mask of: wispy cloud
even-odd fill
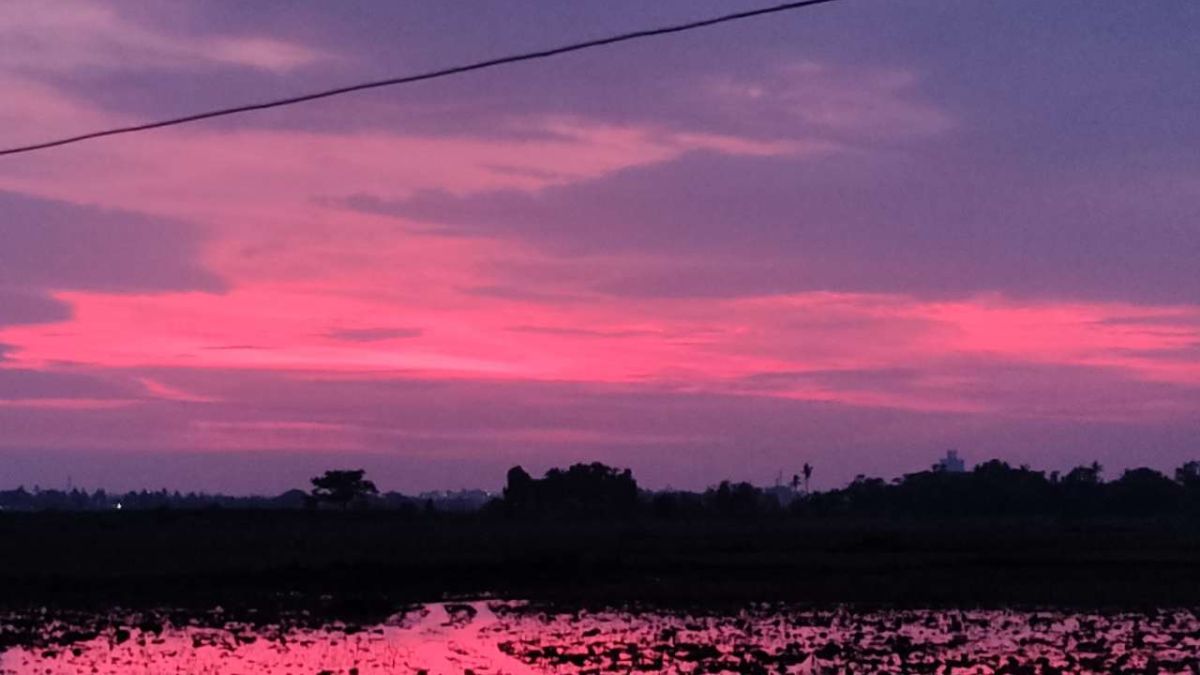
[[[111,70],[176,69],[218,65],[254,68],[277,72],[284,72],[330,58],[326,53],[301,45],[263,35],[232,36],[228,35],[208,36],[166,30],[123,12],[133,6],[98,2],[43,2],[19,0],[0,4],[0,43],[7,45],[0,53],[0,69],[22,71],[67,73],[81,71]]]
[[[420,337],[424,332],[421,328],[399,328],[377,327],[375,328],[346,328],[329,331],[325,336],[336,340],[352,342],[375,342],[396,339],[403,339]]]
[[[697,483],[745,470],[770,476],[802,455],[854,472],[927,465],[929,445],[972,443],[1005,456],[1058,442],[1062,458],[1119,463],[1124,448],[1165,460],[1194,451],[1200,377],[1199,166],[1192,82],[1199,53],[1168,3],[1145,10],[1113,40],[1108,11],[1056,4],[1028,17],[983,2],[942,10],[880,2],[868,12],[836,10],[778,31],[762,24],[205,123],[107,139],[0,161],[0,423],[0,448],[136,449],[172,458],[209,449],[303,451],[306,457],[375,457],[400,480],[449,459],[493,470],[512,458],[535,465],[590,457],[643,464],[648,477],[689,471]],[[281,92],[457,62],[465,55],[524,49],[537,39],[694,10],[685,2],[662,5],[584,3],[556,13],[518,5],[448,13],[441,4],[379,3],[368,14],[317,4],[10,3],[0,6],[0,142],[15,144]]]

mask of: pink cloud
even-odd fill
[[[65,72],[105,69],[177,69],[217,64],[283,72],[330,58],[319,50],[263,35],[203,36],[165,30],[142,20],[135,14],[122,12],[120,5],[101,2],[61,2],[51,3],[16,1],[0,5],[0,41],[20,48],[0,50],[0,69]]]
[[[104,410],[127,407],[136,404],[136,400],[95,399],[79,398],[33,398],[29,399],[0,399],[0,406],[10,408],[22,408],[60,410]]]
[[[1099,218],[1112,206],[1138,210],[1143,202],[1091,176],[1040,193],[985,167],[977,184],[944,160],[972,154],[976,147],[944,147],[971,125],[928,97],[919,68],[857,66],[793,59],[790,66],[690,77],[681,86],[696,114],[677,123],[635,113],[584,114],[565,105],[494,110],[487,127],[409,128],[398,106],[376,100],[372,125],[303,123],[286,111],[99,141],[0,163],[0,189],[59,203],[78,236],[46,239],[46,227],[22,238],[0,278],[0,333],[9,385],[0,401],[5,446],[187,450],[395,453],[408,458],[608,457],[632,460],[652,452],[661,476],[672,461],[736,470],[743,456],[760,467],[794,460],[798,444],[807,452],[880,451],[889,443],[923,443],[1012,422],[1029,433],[1063,421],[1189,429],[1200,395],[1200,306],[1162,299],[1160,282],[1139,303],[1098,294],[1040,292],[1058,281],[1094,284],[1124,259],[1116,253],[1102,266],[1077,252],[1074,230],[1038,230],[1036,216],[1056,223],[1081,210]],[[177,36],[103,5],[39,9],[0,26],[0,37],[24,36],[34,46],[0,55],[1,141],[12,143],[133,121],[67,85],[63,75],[92,69],[118,73],[128,55],[143,69],[236,68],[269,78],[331,61],[330,54],[264,33]],[[84,375],[119,384],[109,391],[71,378],[37,382],[17,370],[51,377]],[[1165,204],[1194,186],[1179,178],[1154,193]],[[1120,241],[1120,230],[1099,220],[1085,231]],[[43,27],[60,26],[62,50],[44,43]],[[414,108],[438,110],[414,94]],[[361,110],[348,98],[344,116]]]
[[[565,381],[668,387],[676,391],[749,393],[860,406],[880,406],[914,410],[1019,414],[1030,409],[1006,390],[979,390],[974,381],[996,370],[1052,373],[1054,368],[1096,369],[1109,373],[1092,386],[1121,388],[1125,380],[1185,387],[1158,391],[1165,404],[1146,414],[1184,415],[1199,363],[1178,356],[1178,350],[1200,339],[1196,312],[1187,308],[1146,308],[1124,304],[1009,303],[993,297],[950,303],[881,295],[820,293],[720,301],[603,301],[558,305],[449,293],[426,298],[367,294],[366,289],[304,290],[286,286],[243,287],[221,296],[194,293],[122,296],[87,293],[58,294],[76,310],[67,330],[55,325],[15,326],[0,334],[4,342],[18,346],[14,362],[25,367],[69,361],[105,368],[127,369],[153,367],[324,372],[371,379],[427,378]],[[350,316],[398,317],[421,332],[348,342],[329,335]],[[1041,396],[1084,417],[1115,415],[1108,403],[1098,404],[1088,389],[1036,389],[1031,378],[1029,397]],[[149,392],[163,399],[205,401],[206,397],[149,380]],[[742,385],[761,373],[787,373],[789,378],[769,387]],[[897,388],[874,373],[920,372]],[[1076,377],[1062,369],[1054,377]],[[1172,413],[1171,396],[1180,402]]]
[[[790,122],[839,135],[842,142],[857,143],[865,139],[895,141],[943,133],[953,129],[955,123],[948,113],[924,99],[920,92],[920,76],[912,71],[901,69],[846,68],[812,61],[802,61],[785,65],[754,76],[724,76],[713,78],[707,89],[711,99],[731,116],[748,117],[765,126],[775,127]]]

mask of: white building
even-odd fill
[[[951,473],[960,473],[965,471],[965,463],[958,455],[957,449],[949,449],[945,457],[939,460],[933,467],[935,471],[941,471]]]

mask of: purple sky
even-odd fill
[[[1132,3],[1104,0],[885,3],[849,0],[732,25],[430,82],[0,159],[0,485],[107,487],[272,492],[300,485],[322,468],[364,466],[384,489],[496,487],[514,462],[535,471],[586,459],[632,467],[644,485],[698,488],[724,478],[767,483],[809,461],[818,487],[840,485],[858,472],[889,476],[926,467],[947,448],[1055,469],[1099,459],[1113,475],[1132,464],[1169,468],[1200,456],[1200,49],[1200,5],[1191,0]],[[7,3],[0,7],[0,146],[460,63],[757,6],[750,2],[564,3]]]

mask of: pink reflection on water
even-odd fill
[[[123,675],[158,673],[182,673],[200,675],[235,672],[244,675],[279,674],[311,675],[322,672],[364,675],[426,671],[430,673],[541,673],[498,650],[497,616],[485,602],[466,604],[432,604],[379,625],[359,629],[338,624],[324,628],[281,631],[262,629],[255,631],[233,625],[224,628],[172,627],[157,635],[131,628],[126,639],[114,633],[60,650],[20,648],[0,653],[0,673],[7,675],[53,675],[88,672],[97,675]]]
[[[364,629],[335,623],[320,629],[257,628],[230,623],[223,628],[168,627],[159,634],[114,626],[95,639],[56,649],[16,648],[0,654],[0,672],[15,675],[170,673],[305,673],[369,674],[425,671],[429,673],[729,672],[833,673],[852,672],[1014,673],[1105,672],[1193,673],[1200,671],[1200,619],[1190,610],[1162,610],[1144,613],[1074,613],[1062,611],[955,610],[817,610],[776,605],[755,605],[739,611],[680,613],[655,611],[543,612],[513,602],[435,603]]]

